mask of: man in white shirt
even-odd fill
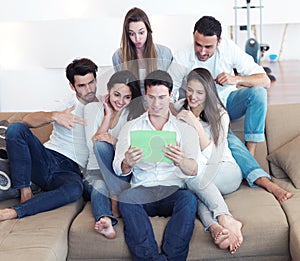
[[[222,28],[220,22],[213,17],[209,16],[204,16],[195,23],[193,35],[194,41],[193,46],[176,54],[170,67],[169,71],[174,81],[174,90],[180,98],[185,96],[186,81],[186,77],[191,70],[195,68],[202,67],[208,69],[214,78],[217,85],[218,93],[227,110],[231,120],[235,120],[245,116],[244,132],[247,149],[244,145],[231,131],[228,136],[228,142],[233,156],[242,170],[243,176],[248,182],[250,186],[254,186],[258,185],[265,188],[270,192],[281,202],[285,201],[293,195],[284,190],[270,180],[270,176],[259,165],[254,158],[255,150],[257,143],[264,141],[264,136],[265,120],[267,109],[267,94],[266,89],[270,88],[270,80],[262,67],[254,62],[253,58],[242,50],[232,41],[221,36]],[[235,74],[235,69],[239,74]]]
[[[20,203],[11,207],[0,210],[0,221],[33,215],[42,212],[51,210],[77,200],[81,197],[83,191],[82,176],[80,167],[86,167],[88,156],[88,149],[86,143],[84,129],[83,109],[85,104],[96,101],[96,73],[98,69],[97,65],[88,59],[84,58],[73,61],[66,67],[66,76],[69,81],[69,85],[75,94],[68,100],[64,102],[59,110],[51,111],[42,111],[30,113],[25,116],[22,121],[11,124],[8,128],[6,134],[6,140],[8,157],[10,162],[10,168],[13,188],[20,189]],[[49,123],[53,124],[53,130],[49,140],[43,145],[30,129],[40,127]],[[41,187],[44,192],[33,196],[30,186],[31,181]]]
[[[149,74],[145,80],[145,89],[148,111],[136,119],[126,123],[119,135],[114,158],[113,167],[117,175],[125,175],[132,174],[131,184],[132,188],[124,191],[119,197],[119,207],[124,223],[125,239],[134,260],[186,260],[188,254],[189,244],[193,231],[197,205],[195,195],[184,188],[185,181],[188,177],[197,175],[198,168],[199,144],[197,133],[192,127],[182,121],[176,119],[169,111],[169,105],[172,94],[173,82],[168,72],[158,70]],[[136,147],[131,147],[130,132],[134,130],[151,130],[172,131],[176,132],[176,145],[167,145],[163,154],[171,161],[151,162],[143,161],[143,151]],[[160,254],[151,223],[148,216],[171,216],[165,231]]]

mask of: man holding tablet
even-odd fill
[[[124,223],[124,230],[126,242],[134,260],[186,260],[188,253],[190,240],[193,232],[197,206],[196,197],[188,190],[184,189],[186,178],[197,175],[200,150],[198,137],[195,129],[182,121],[176,119],[169,110],[169,104],[172,97],[173,80],[166,71],[157,70],[149,74],[145,80],[145,96],[148,106],[148,111],[136,119],[126,123],[119,135],[115,153],[113,167],[117,175],[127,175],[132,173],[131,188],[122,192],[119,198],[119,207]],[[131,131],[149,131],[176,132],[176,144],[167,144],[162,148],[164,157],[169,158],[156,161],[143,160],[144,156],[143,150],[132,144]],[[171,216],[164,233],[164,237],[160,252],[156,242],[149,216]]]

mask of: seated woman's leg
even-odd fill
[[[113,226],[117,224],[118,222],[117,218],[113,215],[111,203],[108,197],[108,192],[105,184],[103,180],[97,179],[93,184],[91,195],[91,204],[93,215],[95,219],[95,224],[94,229],[99,233],[103,235],[108,238],[115,238],[116,234],[115,230],[114,230]]]
[[[235,191],[239,188],[243,178],[241,170],[237,164],[233,162],[227,162],[220,162],[220,166],[218,170],[218,174],[216,176],[214,180],[214,183],[217,187],[223,196],[224,195],[231,193]]]
[[[94,147],[94,152],[96,156],[98,163],[103,179],[104,180],[111,195],[119,195],[122,190],[129,188],[129,183],[131,176],[132,175],[124,176],[117,176],[114,171],[112,167],[112,163],[114,158],[114,149],[112,145],[112,144],[106,142],[96,141],[95,140]]]

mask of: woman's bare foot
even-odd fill
[[[118,200],[117,196],[113,196],[112,195],[111,200],[112,214],[116,217],[120,217],[121,215],[119,211],[118,204]]]
[[[293,196],[293,194],[285,190],[277,185],[278,184],[273,183],[274,185],[271,193],[275,196],[280,203],[282,203],[289,199]]]
[[[108,217],[101,217],[95,224],[94,229],[99,233],[105,236],[106,238],[111,239],[115,238],[116,237],[116,233],[112,225],[112,222],[110,218]]]
[[[275,196],[277,200],[281,203],[289,199],[293,196],[293,194],[285,190],[275,183],[273,182],[269,179],[265,177],[260,177],[254,182],[259,186],[260,186],[264,188]]]
[[[3,221],[17,218],[17,211],[16,213],[15,209],[11,208],[4,208],[6,209],[1,209],[0,212],[0,222]]]
[[[242,243],[243,242],[243,238],[241,230],[242,228],[242,223],[231,216],[229,215],[220,215],[218,218],[219,224],[225,228],[228,229],[229,233],[228,232],[229,250],[231,254],[234,254],[235,253]]]
[[[227,241],[228,244],[228,237],[229,231],[217,223],[213,223],[209,228],[212,238],[213,239],[215,244],[218,245],[221,249],[225,249],[229,247],[229,245],[226,246],[226,243],[223,241]]]
[[[22,203],[32,198],[33,196],[33,195],[32,191],[30,187],[26,187],[28,188],[21,188],[20,191],[20,203]]]

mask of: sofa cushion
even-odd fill
[[[300,147],[300,135],[295,138],[289,142],[277,149],[273,152],[267,156],[267,159],[278,167],[279,167],[285,171],[285,172],[289,177],[292,181],[296,188],[300,188],[300,163],[299,159]]]
[[[0,222],[0,229],[1,233],[0,240],[0,260],[12,260],[16,261],[31,260],[47,260],[51,261],[66,260],[68,251],[68,233],[71,222],[77,214],[82,209],[83,201],[79,199],[78,201],[59,208],[57,209],[18,219],[9,220]],[[17,200],[0,201],[0,209],[11,206],[19,201]]]
[[[289,260],[289,227],[284,213],[280,205],[273,195],[260,188],[249,188],[248,186],[242,185],[238,191],[225,196],[225,199],[233,216],[242,221],[244,225],[243,229],[244,241],[240,249],[232,256],[228,251],[219,249],[214,245],[209,233],[204,231],[203,226],[199,220],[195,220],[195,227],[191,241],[189,251],[188,260],[223,260],[231,258],[242,261],[247,260]],[[80,214],[75,219],[71,226],[69,236],[69,251],[68,260],[131,260],[130,254],[124,239],[122,218],[119,222],[115,227],[118,236],[114,239],[107,239],[93,230],[95,220],[93,217],[90,202],[88,202]],[[159,217],[152,217],[150,219],[154,229],[156,240],[160,246],[164,230],[169,218]]]

